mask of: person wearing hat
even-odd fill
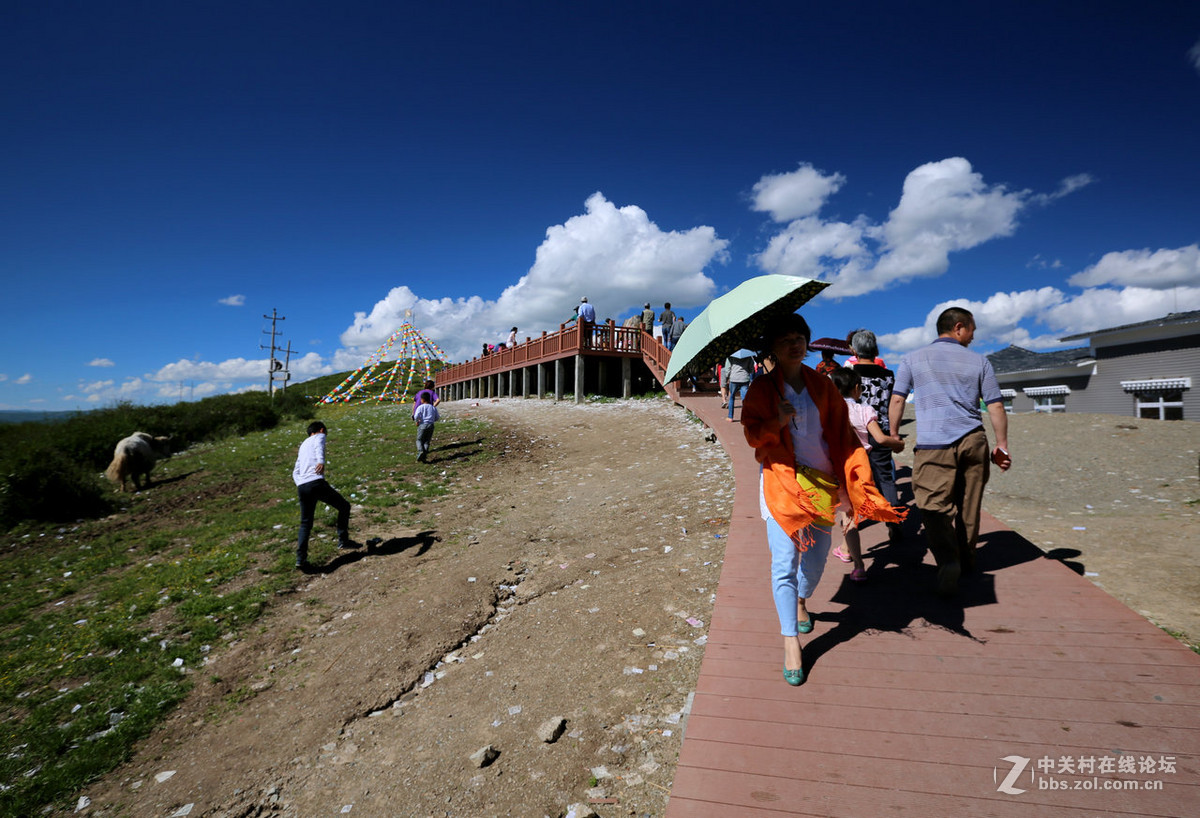
[[[587,297],[582,297],[580,306],[578,312],[579,319],[590,323],[594,323],[596,318],[594,307],[588,301]]]
[[[653,330],[655,319],[655,314],[649,302],[645,302],[641,316],[643,329],[646,333],[653,334]]]

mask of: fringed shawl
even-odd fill
[[[812,544],[812,535],[807,530],[814,522],[816,511],[809,495],[802,491],[796,479],[795,458],[790,428],[778,426],[778,405],[784,393],[782,375],[777,371],[760,377],[752,383],[743,404],[741,420],[747,441],[755,450],[756,459],[763,465],[763,491],[768,511],[803,552]],[[804,365],[802,371],[805,388],[818,410],[823,434],[838,479],[853,511],[855,524],[865,519],[899,523],[906,515],[906,509],[892,507],[873,484],[869,459],[850,423],[846,402],[829,378]]]

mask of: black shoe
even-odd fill
[[[350,550],[360,548],[360,544],[350,539],[339,541],[338,548],[340,550]]]
[[[296,569],[308,574],[312,567],[310,563],[306,561],[297,561],[295,564]]]
[[[937,592],[940,596],[947,597],[954,596],[958,591],[958,585],[961,572],[961,567],[958,562],[944,564],[938,568],[937,588]]]

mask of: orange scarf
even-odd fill
[[[810,497],[800,489],[796,479],[795,458],[790,428],[778,426],[778,406],[784,392],[782,373],[777,369],[772,373],[759,377],[751,385],[743,403],[742,420],[745,435],[763,469],[763,490],[768,512],[803,552],[814,542],[808,529],[819,515]],[[856,525],[865,518],[893,523],[902,521],[907,513],[907,509],[893,508],[874,486],[868,457],[851,425],[845,401],[831,380],[803,365],[802,374],[805,389],[818,409],[823,436],[827,444],[834,471],[848,497]]]

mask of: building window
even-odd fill
[[[1003,404],[1006,413],[1012,413],[1013,409],[1013,401],[1016,395],[1016,391],[1013,389],[1004,388],[1000,390]]]
[[[1183,420],[1183,399],[1182,390],[1173,392],[1163,392],[1135,393],[1136,399],[1137,417],[1145,419],[1176,420]]]
[[[1024,388],[1024,394],[1034,402],[1034,412],[1066,412],[1065,400],[1071,389],[1065,385],[1048,386]]]
[[[1134,396],[1136,416],[1145,419],[1176,420],[1184,420],[1183,403],[1183,391],[1190,388],[1191,382],[1190,376],[1184,378],[1156,379],[1141,381],[1123,381],[1121,384],[1124,391]]]

